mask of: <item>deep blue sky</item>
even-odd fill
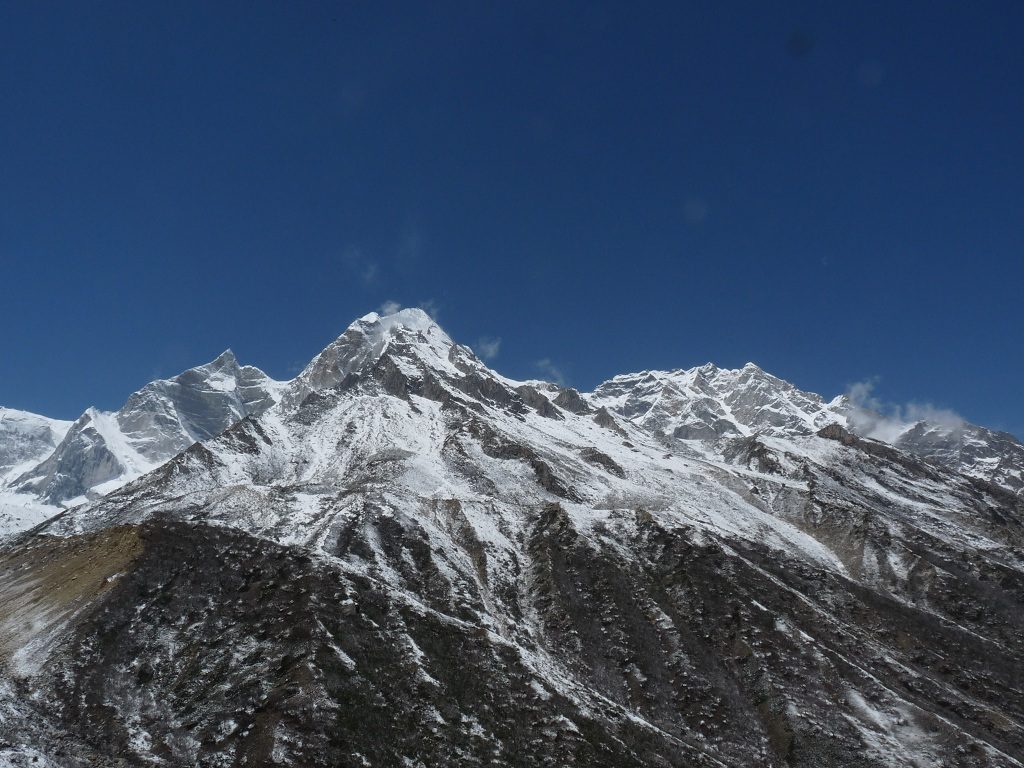
[[[582,389],[629,370],[754,362],[804,388],[834,396],[852,382],[879,376],[877,395],[890,402],[925,401],[955,409],[974,421],[1024,434],[1024,2],[785,3],[741,2],[640,4],[504,3],[314,4],[292,3],[49,3],[0,1],[0,404],[71,418],[89,404],[113,409],[145,381],[209,360],[226,347],[278,377],[288,378],[353,319],[387,301],[431,305],[453,338],[472,345],[482,337],[502,339],[493,367],[518,378],[541,376],[543,359]]]

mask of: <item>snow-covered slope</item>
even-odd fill
[[[62,427],[63,434],[57,443],[37,453],[32,462],[21,462],[20,471],[7,474],[8,492],[31,496],[48,505],[66,505],[101,495],[151,470],[197,441],[213,437],[241,418],[261,412],[274,402],[281,385],[253,366],[240,366],[233,353],[227,351],[210,363],[187,371],[171,379],[154,381],[132,395],[121,409],[110,414],[90,407],[73,423]]]

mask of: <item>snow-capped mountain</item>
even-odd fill
[[[261,413],[274,402],[281,385],[256,368],[240,365],[231,351],[224,352],[213,361],[168,379],[154,381],[130,396],[122,408],[110,414],[90,407],[73,423],[37,419],[38,425],[31,446],[37,448],[29,461],[22,460],[19,472],[7,472],[8,491],[37,498],[42,504],[65,505],[94,498],[148,472],[196,442],[213,437],[245,416]]]
[[[102,498],[68,509],[0,554],[0,727],[0,748],[55,764],[269,765],[922,766],[1024,766],[1024,502],[1012,489],[852,432],[847,403],[807,394],[755,367],[645,373],[615,377],[591,393],[500,376],[419,310],[361,317],[290,382],[274,387],[259,409]]]

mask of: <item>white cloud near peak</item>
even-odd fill
[[[951,429],[957,429],[966,423],[965,419],[951,409],[942,408],[929,403],[911,402],[906,404],[886,403],[876,396],[874,391],[878,381],[878,376],[867,380],[853,383],[847,389],[846,396],[851,406],[849,418],[851,427],[857,434],[891,443],[918,422],[924,421]]]
[[[535,366],[546,379],[563,387],[566,383],[566,378],[562,370],[557,366],[548,358],[544,358],[535,362]]]
[[[502,339],[499,337],[481,337],[475,346],[475,349],[480,358],[486,361],[495,359],[499,355]]]

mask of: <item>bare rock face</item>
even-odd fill
[[[578,391],[572,388],[561,388],[553,401],[556,405],[565,410],[579,415],[593,412],[593,409],[581,395]]]
[[[361,318],[266,404],[258,391],[229,402],[243,416],[217,432],[208,372],[173,396],[209,436],[132,482],[64,513],[0,549],[0,764],[220,766],[497,765],[843,767],[1024,766],[1024,510],[1013,488],[961,471],[958,465],[855,434],[841,409],[752,367],[618,376],[589,395],[501,378],[419,311]],[[148,433],[155,420],[130,421],[132,434]]]

